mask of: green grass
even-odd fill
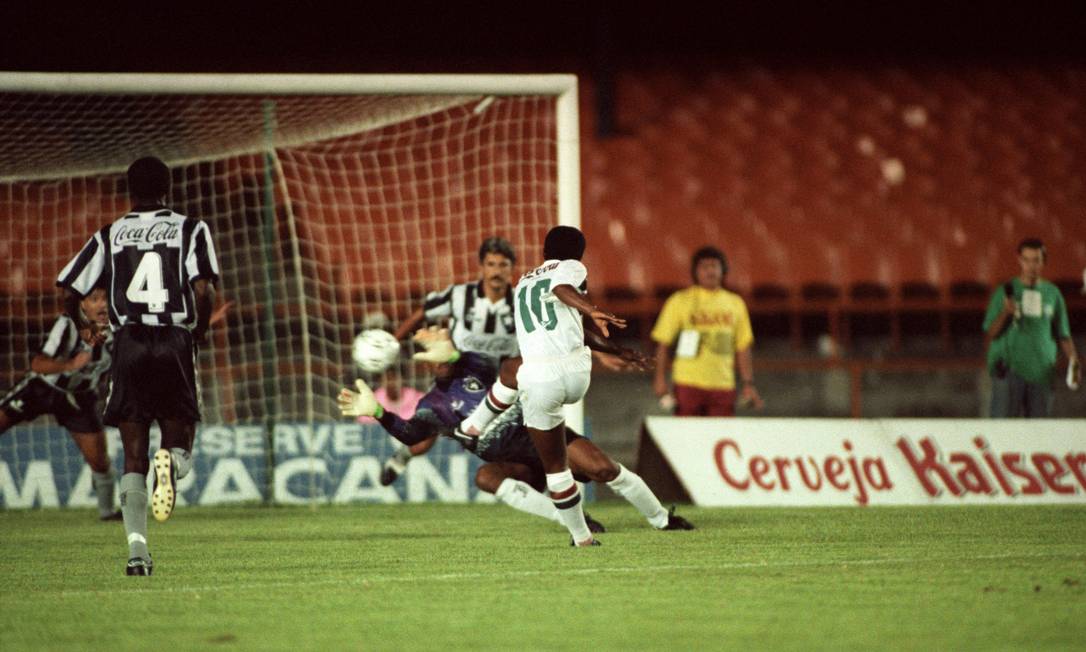
[[[544,648],[635,649],[842,649],[1073,649],[1086,645],[1086,507],[1045,507],[681,510],[700,528],[693,532],[654,532],[625,503],[600,503],[589,510],[610,528],[600,548],[571,550],[560,528],[500,506],[405,505],[304,508],[181,508],[166,525],[152,523],[149,537],[157,568],[152,578],[123,577],[126,550],[120,524],[96,522],[89,510],[0,511],[0,647],[6,651],[47,648],[265,649]]]

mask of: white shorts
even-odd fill
[[[517,378],[525,425],[534,429],[549,430],[564,422],[563,406],[576,403],[583,399],[590,385],[592,360],[590,350],[586,347],[560,358],[525,360],[518,371]]]

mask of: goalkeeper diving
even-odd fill
[[[498,375],[492,361],[476,353],[465,353],[455,350],[447,330],[434,327],[417,331],[413,339],[425,350],[415,354],[414,359],[436,365],[434,385],[420,401],[415,415],[407,420],[384,410],[364,381],[355,380],[357,391],[343,388],[338,397],[341,414],[350,417],[368,416],[375,418],[392,437],[409,446],[436,435],[448,436],[486,463],[476,472],[476,486],[512,508],[560,523],[558,511],[551,499],[540,491],[545,488],[545,475],[542,464],[524,424],[519,401],[506,410],[477,435],[466,435],[456,427],[485,397]],[[654,528],[661,530],[688,530],[694,528],[687,520],[665,509],[640,476],[616,462],[589,440],[567,428],[566,441],[570,467],[578,481],[604,483],[634,506]],[[645,365],[647,361],[635,351],[615,346],[615,353],[632,364]]]

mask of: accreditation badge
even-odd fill
[[[1042,317],[1042,296],[1039,291],[1031,289],[1024,289],[1022,296],[1022,314],[1029,317]]]
[[[699,348],[700,338],[700,334],[697,330],[687,329],[680,332],[677,342],[676,349],[676,357],[681,358],[693,358],[697,356]]]

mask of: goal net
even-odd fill
[[[234,303],[199,355],[204,418],[197,444],[196,473],[181,488],[183,502],[274,501],[470,499],[475,495],[455,446],[444,446],[418,469],[414,486],[375,487],[379,461],[391,451],[391,440],[376,427],[357,426],[340,419],[333,400],[339,388],[359,374],[350,360],[350,342],[365,327],[395,326],[419,306],[424,293],[476,278],[478,245],[489,235],[508,237],[518,253],[517,273],[541,257],[542,236],[555,223],[579,224],[576,81],[572,76],[108,75],[0,74],[0,235],[0,255],[7,269],[0,277],[0,391],[5,393],[23,377],[62,307],[53,280],[94,231],[129,210],[124,181],[125,168],[139,156],[156,155],[172,168],[171,208],[209,223],[223,273],[217,299]],[[89,472],[75,446],[53,420],[44,417],[0,435],[0,507],[91,504]],[[425,389],[425,369],[404,363],[405,383]],[[116,434],[110,433],[111,452],[118,461]]]

